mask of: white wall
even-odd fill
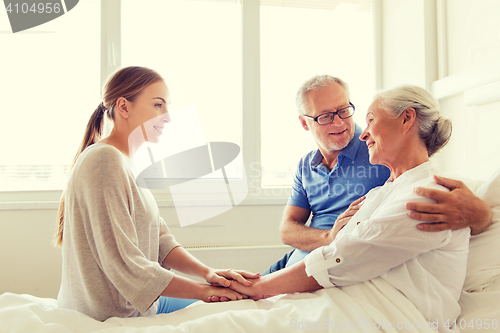
[[[0,211],[0,242],[2,251],[0,253],[0,294],[4,292],[27,293],[42,297],[54,297],[57,293],[61,269],[60,250],[51,246],[52,237],[55,225],[56,211],[44,210],[26,210],[22,211]]]
[[[448,55],[445,69],[448,75],[458,77],[475,69],[488,64],[492,65],[491,70],[499,73],[498,80],[500,80],[500,18],[500,1],[494,0],[447,0],[446,5],[446,51]],[[442,161],[448,170],[472,178],[486,179],[496,170],[500,167],[500,147],[497,133],[500,120],[500,101],[474,106],[466,106],[463,92],[440,101],[446,113],[454,122],[454,132],[449,147],[442,155]]]
[[[436,31],[435,12],[436,5],[434,0],[382,0],[382,85],[382,89],[387,89],[403,84],[412,84],[428,88],[431,82],[437,79]]]
[[[383,21],[382,26],[382,88],[387,89],[402,84],[414,84],[430,89],[439,80],[462,75],[486,64],[498,65],[500,59],[500,0],[382,0]],[[497,142],[496,135],[497,124],[500,123],[500,101],[477,106],[466,106],[463,91],[439,100],[443,115],[453,120],[453,134],[450,143],[434,158],[444,171],[464,177],[479,179],[486,179],[500,167],[500,146]],[[497,65],[493,70],[500,71]]]

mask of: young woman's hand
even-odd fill
[[[205,289],[203,293],[202,300],[207,303],[212,302],[223,302],[240,300],[249,298],[248,296],[237,292],[227,288],[208,285],[204,286],[204,290]]]
[[[254,274],[246,271],[234,270],[233,269],[221,270],[210,269],[208,273],[205,277],[205,280],[209,283],[216,286],[228,287],[231,286],[231,280],[236,281],[245,286],[249,286],[253,283],[246,279],[255,279],[260,277],[260,274]]]

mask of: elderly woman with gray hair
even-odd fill
[[[371,163],[386,165],[392,172],[387,184],[369,191],[362,205],[352,204],[350,209],[359,209],[350,219],[338,220],[334,226],[337,233],[334,240],[330,245],[318,248],[306,256],[304,260],[290,267],[257,279],[248,287],[234,283],[231,288],[258,299],[271,295],[314,290],[337,286],[346,286],[380,277],[400,291],[416,306],[426,319],[439,322],[439,331],[446,332],[445,321],[452,322],[460,313],[458,301],[465,278],[470,228],[427,233],[416,228],[418,221],[411,219],[405,206],[406,202],[430,202],[431,200],[417,195],[412,189],[416,187],[425,187],[447,191],[448,189],[434,182],[431,177],[441,171],[428,159],[448,142],[451,135],[451,122],[439,115],[438,104],[427,90],[413,86],[404,86],[377,94],[366,115],[367,126],[360,138],[368,145]]]

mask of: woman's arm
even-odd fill
[[[385,226],[378,230],[377,221],[374,226],[352,235],[344,235],[330,245],[319,248],[307,256],[306,259],[287,268],[262,277],[253,281],[249,287],[234,283],[229,288],[249,296],[253,299],[260,299],[279,294],[312,291],[335,285],[344,286],[371,279],[381,275],[396,266],[412,258],[437,246],[446,244],[449,239],[446,235],[433,234],[434,237],[430,237],[413,227],[399,221],[406,216],[405,212],[391,218]],[[362,223],[370,223],[366,221]]]
[[[228,288],[218,287],[196,282],[180,276],[174,276],[168,285],[160,295],[161,296],[172,297],[176,298],[197,299],[207,302],[218,301],[232,301],[247,298],[247,296],[242,295]]]
[[[235,280],[244,285],[249,286],[251,283],[246,278],[254,279],[259,277],[261,275],[251,273],[244,271],[236,271],[231,269],[225,270],[215,270],[205,265],[193,256],[182,247],[176,247],[171,250],[161,265],[166,268],[171,268],[183,273],[204,278],[209,283],[219,285],[225,287],[229,287],[231,284],[230,280]]]
[[[415,227],[417,222],[412,223],[406,212],[368,220],[360,222],[352,233],[339,233],[336,240],[331,245],[320,248],[312,252],[304,259],[307,274],[314,277],[325,288],[331,286],[345,286],[364,281],[380,276],[391,269],[433,249],[444,248],[454,248],[457,256],[466,255],[469,230],[465,229],[454,232],[449,230],[430,234],[419,230]]]
[[[324,288],[312,277],[310,277],[306,274],[304,261],[301,261],[291,266],[286,268],[264,276],[258,279],[252,281],[252,286],[245,286],[239,283],[234,283],[229,287],[234,290],[249,296],[253,299],[260,299],[279,294],[313,291]]]

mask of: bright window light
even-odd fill
[[[0,67],[1,78],[0,83],[2,115],[0,130],[1,151],[0,156],[0,191],[45,190],[59,190],[63,188],[70,165],[83,137],[85,126],[91,114],[100,102],[100,1],[82,0],[77,8],[54,20],[35,28],[13,34],[10,30],[9,22],[5,11],[1,10],[2,14],[0,33],[0,44],[2,48]]]
[[[196,107],[203,131],[206,141],[226,141],[235,143],[241,146],[242,127],[241,120],[242,79],[241,74],[241,5],[235,1],[231,1],[153,0],[142,1],[130,0],[122,0],[122,67],[134,65],[149,67],[157,71],[164,77],[170,92],[172,110],[192,105]],[[190,134],[189,130],[177,139],[185,143],[190,140]]]
[[[262,146],[261,153],[263,177],[261,186],[291,186],[296,168],[301,157],[317,147],[310,134],[301,127],[295,105],[295,94],[302,83],[316,74],[329,74],[340,78],[347,82],[350,87],[352,103],[356,106],[355,121],[364,128],[366,111],[375,92],[375,75],[373,13],[370,0],[348,1],[313,1],[261,0],[261,124]]]

